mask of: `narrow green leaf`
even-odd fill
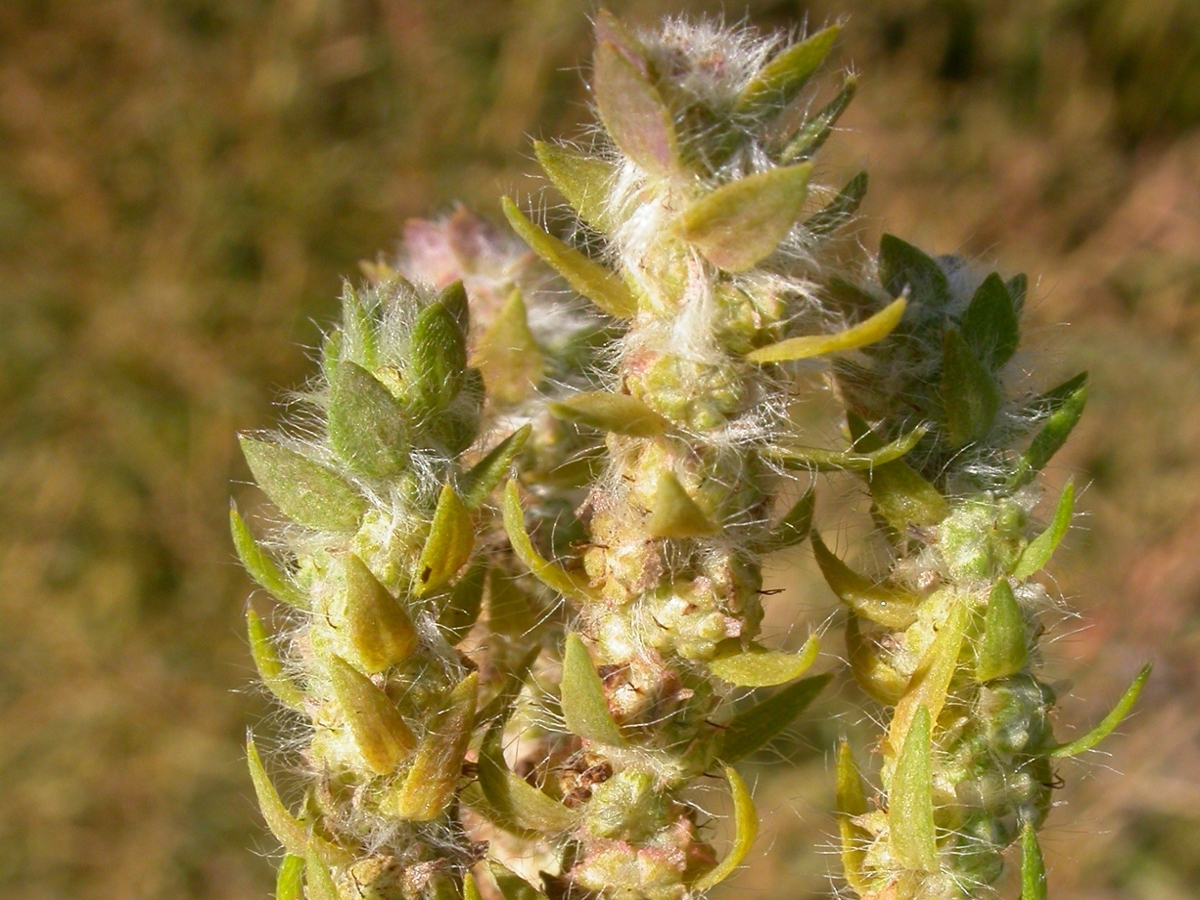
[[[868,620],[893,629],[905,629],[915,621],[919,597],[886,582],[876,583],[852,570],[825,545],[816,531],[810,536],[816,560],[824,578],[836,595],[857,614]]]
[[[734,114],[759,114],[766,108],[782,108],[791,102],[829,55],[840,32],[838,24],[820,31],[804,40],[784,49],[773,57],[743,89],[735,105]]]
[[[933,873],[937,871],[937,850],[932,789],[932,773],[931,712],[922,704],[917,709],[909,727],[896,765],[888,798],[888,821],[892,848],[900,864],[908,869]]]
[[[524,517],[515,480],[510,480],[506,487],[503,505],[503,520],[506,532],[514,552],[536,577],[550,588],[571,599],[587,601],[592,598],[592,592],[586,580],[543,558],[534,547],[525,528]]]
[[[461,320],[466,300],[466,294],[461,282],[455,282],[443,291],[438,300],[421,311],[414,323],[409,345],[410,382],[408,386],[411,404],[418,415],[428,415],[446,409],[464,387],[467,367],[466,331]]]
[[[1047,894],[1046,874],[1042,854],[1033,824],[1029,822],[1023,822],[1021,830],[1021,877],[1022,887],[1020,900],[1046,900]]]
[[[565,400],[548,404],[549,411],[558,418],[576,422],[611,432],[646,438],[656,437],[670,429],[671,423],[640,400],[628,394],[601,391],[574,394]]]
[[[509,471],[514,459],[524,446],[532,430],[531,424],[525,424],[505,438],[458,480],[458,492],[466,509],[473,510],[478,508]]]
[[[679,539],[705,536],[717,533],[720,529],[697,504],[672,472],[668,471],[660,473],[647,529],[651,536],[657,538]]]
[[[833,676],[826,674],[802,679],[779,690],[760,702],[737,713],[722,726],[719,757],[727,763],[733,763],[757,751],[782,732],[806,709]]]
[[[965,605],[956,604],[949,613],[909,681],[904,695],[895,707],[887,739],[893,753],[899,748],[918,709],[925,709],[932,721],[936,722],[946,701],[949,686],[957,668],[968,622],[968,611]]]
[[[328,868],[321,860],[317,854],[310,849],[306,859],[305,872],[305,878],[307,890],[307,900],[340,900],[340,895],[331,873]]]
[[[997,273],[990,273],[977,289],[963,317],[961,325],[962,336],[975,355],[990,370],[995,371],[1010,359],[1018,347],[1020,334],[1017,308],[1005,283]]]
[[[568,730],[588,740],[610,745],[624,745],[624,739],[608,708],[602,683],[585,645],[577,634],[571,633],[566,636],[561,687],[561,703]]]
[[[1073,481],[1068,481],[1060,496],[1050,525],[1028,544],[1018,560],[1011,576],[1023,582],[1042,569],[1048,562],[1069,529],[1073,515],[1074,503],[1074,488]]]
[[[1010,489],[1014,490],[1030,482],[1064,444],[1081,417],[1086,404],[1087,392],[1085,371],[1040,399],[1050,410],[1045,421],[1026,452],[1019,457],[1008,485]],[[1072,385],[1078,385],[1061,397],[1055,394]]]
[[[985,615],[983,635],[975,647],[975,677],[978,682],[984,682],[1013,675],[1025,667],[1028,656],[1028,647],[1025,619],[1007,578],[1000,578],[991,591]]]
[[[771,529],[769,533],[754,545],[754,551],[763,554],[774,553],[802,543],[809,535],[815,502],[815,489],[810,487]]]
[[[789,339],[754,350],[745,357],[750,361],[757,363],[776,363],[806,359],[831,353],[853,350],[878,342],[888,335],[899,323],[905,312],[907,301],[901,297],[865,320],[840,332],[829,335],[809,335]]]
[[[336,629],[339,652],[368,674],[379,673],[407,659],[416,647],[418,638],[415,626],[407,611],[375,577],[368,567],[355,554],[346,554],[337,558],[331,571],[331,581],[336,587],[334,606],[324,612]]]
[[[341,359],[350,360],[369,370],[374,370],[378,365],[378,338],[373,315],[364,306],[356,291],[349,282],[344,282],[341,301],[343,318],[341,344]]]
[[[526,397],[542,379],[544,368],[544,357],[529,326],[526,307],[521,292],[514,288],[485,331],[478,339],[472,363],[483,373],[489,399],[504,405],[516,404]]]
[[[323,336],[321,351],[320,365],[323,376],[327,382],[332,382],[336,374],[337,368],[340,364],[344,339],[344,333],[339,330],[333,330]]]
[[[342,531],[355,529],[367,507],[365,499],[357,493],[354,487],[332,471],[300,454],[275,443],[242,436],[240,440],[243,453],[257,482],[281,513],[301,525],[315,529]]]
[[[632,318],[637,312],[637,300],[620,278],[604,267],[532,223],[524,215],[510,199],[502,198],[503,210],[512,228],[539,257],[558,272],[578,293],[590,300],[606,313],[620,319]]]
[[[304,693],[285,674],[272,640],[260,618],[252,607],[247,607],[246,616],[248,634],[252,656],[261,679],[270,691],[287,707],[298,710],[303,706]]]
[[[878,259],[880,283],[891,296],[901,296],[906,290],[910,291],[909,298],[912,302],[938,309],[944,308],[951,300],[949,283],[945,273],[936,261],[917,248],[892,235],[886,234],[881,239]]]
[[[438,618],[438,624],[450,644],[456,644],[464,639],[477,620],[480,612],[488,567],[486,557],[481,556],[453,586],[447,604],[441,611]]]
[[[611,224],[606,202],[608,192],[616,174],[616,168],[612,163],[602,158],[573,151],[562,146],[535,141],[534,148],[536,157],[546,175],[584,222],[596,230],[604,232],[609,230]]]
[[[478,765],[478,779],[485,795],[492,806],[518,828],[545,834],[564,834],[574,829],[579,821],[579,813],[569,809],[508,770],[504,761],[501,743],[502,721],[490,727],[481,748]]]
[[[805,228],[811,235],[820,236],[830,234],[847,223],[858,209],[868,189],[868,174],[863,170],[853,177],[833,200],[803,223]]]
[[[360,754],[372,772],[380,776],[391,775],[416,747],[416,740],[394,703],[382,689],[340,657],[330,656],[326,662],[327,671],[334,696],[348,725]]]
[[[783,447],[773,452],[787,468],[820,471],[852,471],[869,470],[902,457],[914,448],[928,432],[928,426],[918,425],[906,434],[871,451],[846,450],[840,451],[801,447]]]
[[[248,739],[246,747],[248,764],[253,785],[259,805],[269,829],[288,853],[294,856],[307,856],[310,846],[327,865],[348,865],[353,859],[352,855],[344,849],[310,833],[308,828],[289,812],[266,773],[253,739]]]
[[[659,92],[632,58],[628,48],[620,47],[610,39],[600,38],[595,49],[592,88],[597,110],[608,134],[625,155],[646,171],[659,176],[671,175],[679,169],[679,155],[673,117]]]
[[[383,811],[411,821],[430,821],[438,817],[449,805],[462,774],[462,766],[472,733],[478,692],[478,673],[472,672],[451,691],[436,715],[432,716],[418,744],[413,763],[399,788],[383,805]]]
[[[304,900],[303,893],[303,879],[305,867],[305,862],[303,858],[287,853],[284,857],[277,872],[275,894],[275,900]]]
[[[710,673],[731,684],[741,687],[768,687],[783,684],[797,678],[809,668],[820,653],[819,637],[813,633],[799,651],[793,653],[771,650],[754,644],[743,650],[738,640],[731,639],[706,665]]]
[[[758,827],[758,815],[750,793],[743,780],[732,767],[726,766],[724,770],[729,783],[734,806],[735,837],[729,852],[717,866],[696,880],[691,887],[693,892],[703,892],[711,889],[729,877],[746,858],[757,835]]]
[[[885,661],[877,651],[877,645],[868,636],[863,634],[859,617],[852,614],[847,619],[844,635],[847,651],[847,661],[855,681],[869,696],[888,706],[895,706],[903,696],[909,680]]]
[[[781,162],[789,162],[811,159],[823,145],[831,134],[838,120],[858,91],[858,77],[852,73],[845,76],[840,90],[834,98],[814,116],[807,120],[780,155]]]
[[[278,600],[298,609],[305,610],[311,608],[308,599],[291,581],[275,563],[273,559],[257,543],[234,505],[231,501],[230,512],[230,522],[231,532],[236,551],[243,566],[252,579]]]
[[[473,548],[475,536],[469,510],[450,485],[446,484],[442,488],[430,527],[429,534],[417,564],[415,572],[417,585],[415,590],[416,596],[424,596],[447,582],[466,562]]]
[[[861,895],[866,893],[862,871],[865,858],[865,849],[871,837],[860,827],[854,824],[853,818],[866,814],[867,806],[861,776],[848,742],[841,738],[838,745],[836,788],[836,805],[841,843],[840,853],[843,866],[843,874],[852,890]]]
[[[340,459],[351,469],[373,478],[382,478],[394,475],[407,468],[409,457],[408,421],[404,409],[383,384],[368,372],[354,363],[347,361],[338,365],[331,382],[328,416],[328,431],[331,446]]]
[[[982,439],[991,428],[1001,405],[1002,395],[995,378],[980,361],[957,329],[952,327],[944,332],[941,383],[941,395],[951,446],[956,449]]]
[[[1069,758],[1092,749],[1113,732],[1129,713],[1139,696],[1152,670],[1152,664],[1147,664],[1140,671],[1114,707],[1095,728],[1077,739],[1054,747],[1048,754],[1053,758]]]
[[[771,169],[743,177],[725,184],[694,202],[684,210],[681,219],[683,235],[713,265],[728,272],[746,272],[770,255],[787,235],[800,213],[806,196],[811,166],[802,164]]]
[[[489,859],[488,864],[501,896],[503,900],[547,900],[546,895],[539,891],[522,878],[494,859]]]

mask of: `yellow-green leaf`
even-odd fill
[[[886,337],[899,323],[904,314],[907,303],[906,298],[900,297],[889,304],[880,311],[858,324],[832,335],[811,335],[788,339],[753,351],[746,356],[749,361],[759,363],[775,363],[806,359],[831,353],[851,350],[872,344]]]
[[[480,751],[478,766],[478,776],[481,787],[492,807],[518,828],[545,834],[564,834],[574,829],[579,820],[579,813],[569,809],[508,770],[504,761],[501,743],[502,723],[497,723],[489,729]]]
[[[569,633],[565,642],[561,688],[561,703],[568,730],[588,740],[610,745],[623,745],[624,739],[608,708],[603,685],[585,645],[577,634]]]
[[[377,776],[391,775],[416,747],[416,739],[394,703],[382,689],[340,657],[332,656],[325,662],[334,696],[351,731],[355,744],[367,765]]]
[[[1129,713],[1139,696],[1152,670],[1152,664],[1147,664],[1140,671],[1114,707],[1096,727],[1081,737],[1053,748],[1048,755],[1054,758],[1069,758],[1094,748],[1111,733]]]
[[[243,453],[257,482],[281,513],[301,525],[316,529],[342,531],[355,529],[367,507],[365,499],[347,482],[334,472],[298,453],[276,443],[242,436],[240,440]]]
[[[852,73],[846,75],[837,95],[815,115],[808,119],[796,135],[787,145],[780,155],[781,161],[810,160],[829,137],[836,123],[856,94],[858,87],[858,77]]]
[[[810,537],[816,560],[824,578],[836,595],[857,614],[869,620],[893,629],[905,629],[915,621],[919,597],[886,582],[876,583],[852,570],[825,545],[815,530]]]
[[[657,538],[680,539],[710,535],[720,531],[718,527],[696,503],[672,472],[667,471],[660,473],[647,529],[650,535]]]
[[[575,394],[563,401],[550,403],[549,408],[552,414],[561,419],[573,421],[604,430],[638,437],[651,438],[663,434],[671,427],[670,422],[639,399],[627,394],[600,391]]]
[[[458,492],[465,506],[470,510],[478,508],[510,469],[513,460],[524,446],[532,430],[532,426],[526,423],[502,441],[458,480]]]
[[[772,253],[787,235],[800,213],[806,196],[811,166],[803,164],[771,169],[731,181],[695,201],[683,211],[681,222],[684,237],[712,264],[728,272],[745,272]]]
[[[273,643],[260,618],[252,607],[248,607],[246,613],[248,634],[252,656],[261,679],[271,692],[283,703],[290,708],[298,710],[302,708],[304,694],[285,674]]]
[[[530,222],[511,200],[505,197],[502,201],[503,210],[512,228],[539,257],[558,272],[578,293],[592,301],[602,310],[613,317],[625,319],[633,317],[637,310],[636,298],[620,278],[601,265]]]
[[[329,869],[310,848],[306,861],[305,869],[307,892],[307,900],[340,900],[340,895]]]
[[[502,405],[515,404],[525,398],[541,380],[544,367],[543,355],[529,327],[525,303],[519,290],[513,289],[503,305],[478,341],[472,363],[482,371],[489,397]]]
[[[1028,657],[1028,646],[1025,619],[1007,578],[1000,578],[991,591],[984,619],[984,631],[975,648],[975,679],[982,682],[1015,674],[1024,667]]]
[[[303,881],[305,862],[303,858],[287,853],[282,860],[276,877],[275,900],[304,900],[303,893]]]
[[[1046,900],[1047,895],[1046,874],[1042,854],[1033,824],[1029,822],[1023,822],[1021,832],[1021,878],[1022,886],[1020,900]]]
[[[235,548],[244,567],[251,578],[278,600],[299,609],[306,610],[310,607],[308,600],[275,563],[273,559],[257,544],[235,506],[231,502],[230,515],[230,526]]]
[[[852,613],[847,620],[844,634],[847,651],[847,661],[854,679],[869,696],[888,706],[894,706],[903,695],[909,681],[881,658],[873,641],[862,633],[860,619]]]
[[[735,837],[730,851],[718,865],[695,881],[692,886],[693,892],[703,892],[711,889],[729,877],[746,858],[757,835],[758,827],[758,815],[750,793],[743,780],[733,768],[727,766],[724,770],[729,783],[734,806]]]
[[[599,157],[576,152],[559,145],[535,141],[534,148],[536,158],[547,176],[587,226],[606,232],[611,224],[606,202],[607,193],[616,173],[616,168],[611,162]]]
[[[932,773],[931,712],[926,706],[920,705],[912,717],[892,778],[888,800],[889,832],[892,848],[899,863],[906,868],[931,873],[937,871],[937,850],[932,789]]]
[[[939,523],[949,512],[949,504],[933,485],[902,459],[897,459],[866,472],[870,492],[877,512],[897,533],[904,534],[910,526],[930,526]]]
[[[546,895],[539,891],[522,878],[496,860],[488,860],[488,864],[501,896],[505,900],[547,900]]]
[[[854,176],[837,195],[837,196],[803,223],[805,229],[814,236],[822,236],[833,232],[849,221],[859,207],[867,191],[869,181],[867,172],[863,171]]]
[[[417,596],[423,596],[443,585],[465,564],[473,548],[475,536],[469,510],[452,487],[447,483],[441,490],[427,539],[417,564],[415,574]]]
[[[953,606],[911,677],[904,696],[896,706],[887,741],[892,753],[898,751],[905,736],[909,731],[911,722],[919,707],[924,709],[935,723],[945,703],[949,686],[957,666],[969,618],[966,606],[960,603]]]
[[[463,883],[463,900],[483,900],[480,892],[472,873],[468,871],[464,876]]]
[[[408,419],[404,409],[387,388],[371,374],[353,362],[345,361],[337,366],[331,380],[327,421],[330,444],[337,456],[351,469],[372,478],[383,478],[395,475],[407,467],[409,459]]]
[[[797,678],[809,668],[820,653],[819,638],[815,634],[810,636],[800,651],[793,653],[771,650],[754,644],[743,650],[736,639],[729,642],[728,648],[719,649],[717,655],[706,664],[709,672],[727,682],[740,687],[765,687],[783,684]]]
[[[413,763],[399,788],[383,805],[386,812],[411,821],[430,821],[438,817],[449,805],[461,776],[464,757],[469,745],[474,722],[478,688],[478,673],[472,672],[452,690],[437,714],[432,716],[418,744]]]
[[[514,552],[538,579],[554,590],[572,599],[585,601],[592,598],[592,593],[585,579],[571,573],[559,566],[544,559],[534,547],[525,528],[523,513],[515,480],[510,480],[506,487],[503,506],[503,518],[505,529]]]
[[[487,570],[487,559],[481,556],[454,585],[447,602],[439,614],[438,625],[443,631],[449,643],[456,644],[464,639],[477,620],[481,608]]]
[[[867,833],[853,822],[853,818],[865,814],[867,807],[861,776],[848,742],[843,738],[838,745],[836,785],[836,803],[841,847],[840,851],[844,877],[851,888],[860,895],[866,893],[862,870],[865,857],[865,848],[870,839]]]
[[[407,659],[417,645],[418,637],[414,623],[405,609],[375,577],[368,567],[355,554],[346,554],[339,559],[335,573],[339,577],[332,579],[341,595],[341,608],[330,609],[331,621],[336,627],[339,652],[369,674],[378,673]]]
[[[766,106],[781,108],[789,103],[804,86],[828,56],[840,32],[840,26],[834,25],[820,31],[804,40],[784,49],[773,57],[742,90],[735,106],[735,114],[754,114]]]
[[[1054,515],[1049,527],[1030,542],[1018,560],[1012,574],[1014,578],[1024,581],[1042,569],[1048,562],[1069,529],[1073,514],[1074,494],[1074,486],[1072,481],[1068,481],[1058,501]]]
[[[820,471],[836,471],[845,470],[854,471],[869,470],[901,458],[916,446],[929,430],[926,425],[918,425],[906,434],[873,450],[852,450],[841,451],[804,447],[780,447],[772,452],[787,468]]]
[[[721,725],[719,757],[727,763],[735,762],[758,750],[788,727],[808,707],[832,676],[825,674],[800,680],[781,689],[753,706],[743,710]]]

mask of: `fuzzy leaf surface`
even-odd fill
[[[623,745],[625,741],[608,708],[603,685],[585,645],[577,634],[571,633],[566,637],[561,688],[561,703],[568,730],[588,740],[610,745]]]
[[[324,466],[276,443],[242,436],[240,440],[243,453],[257,482],[281,513],[301,525],[320,530],[341,531],[355,529],[367,507],[365,499],[361,497],[352,485]]]
[[[673,116],[659,92],[632,56],[629,49],[620,47],[612,40],[601,37],[595,50],[592,90],[599,115],[609,135],[622,152],[646,171],[658,176],[671,175],[679,168],[679,156]]]
[[[832,233],[849,221],[858,209],[868,189],[869,177],[865,170],[857,174],[848,182],[834,199],[804,222],[804,226],[809,233],[815,236],[822,236]]]
[[[346,361],[338,364],[331,381],[328,415],[328,431],[331,446],[340,459],[355,471],[372,478],[382,478],[394,475],[404,470],[409,462],[408,424],[405,410],[382,383],[364,369],[352,362]]]
[[[735,114],[756,114],[764,109],[781,108],[787,105],[805,85],[829,55],[840,32],[839,25],[833,25],[777,53],[743,89],[735,106]]]
[[[878,261],[880,281],[885,290],[892,296],[900,296],[908,289],[910,301],[929,306],[936,310],[944,308],[951,300],[949,282],[941,266],[932,258],[917,248],[892,235],[886,234],[881,238]]]
[[[1002,395],[995,378],[979,360],[958,329],[950,328],[944,333],[942,362],[941,396],[951,446],[956,449],[982,439],[991,428],[1001,405]]]
[[[1013,577],[1022,581],[1027,579],[1039,571],[1047,564],[1069,529],[1073,515],[1075,495],[1073,481],[1068,481],[1064,488],[1056,506],[1055,512],[1050,524],[1044,531],[1031,541],[1022,553],[1012,573]]]
[[[256,611],[251,607],[247,607],[246,615],[248,636],[252,657],[260,678],[264,684],[284,705],[292,709],[302,709],[304,693],[286,676],[272,640]]]
[[[962,336],[977,357],[994,373],[1010,359],[1018,347],[1020,334],[1017,308],[1005,283],[997,273],[991,273],[984,280],[974,294],[961,322]]]
[[[452,487],[447,483],[441,490],[428,536],[415,570],[417,584],[416,591],[417,596],[428,594],[448,581],[466,562],[473,548],[475,536],[469,510]]]
[[[783,684],[797,678],[807,670],[820,653],[819,638],[813,633],[800,650],[794,653],[772,650],[753,644],[745,650],[735,638],[731,640],[727,649],[719,649],[716,656],[707,663],[708,672],[731,684],[741,687],[768,687]]]
[[[252,579],[278,600],[298,609],[305,610],[309,609],[309,601],[276,564],[267,552],[256,542],[236,508],[231,503],[230,514],[231,532],[236,551],[243,566]]]
[[[975,676],[977,681],[983,682],[1012,675],[1024,668],[1028,657],[1028,648],[1025,619],[1007,578],[1000,578],[991,591],[984,619],[983,635],[976,645]]]
[[[416,739],[391,699],[368,678],[344,660],[332,655],[327,662],[327,670],[334,696],[349,726],[357,747],[367,765],[377,776],[391,775],[416,747]]]
[[[638,437],[649,438],[663,434],[671,427],[670,422],[639,399],[627,394],[599,391],[574,394],[565,400],[548,404],[551,413],[558,418],[576,422],[607,431]]]
[[[586,580],[543,558],[533,545],[524,524],[524,516],[515,480],[510,480],[506,487],[503,504],[503,520],[505,529],[514,552],[538,579],[554,590],[567,597],[578,600],[589,600],[592,594]]]
[[[775,363],[801,360],[838,352],[853,350],[878,342],[887,336],[899,323],[905,312],[907,301],[900,297],[878,312],[863,321],[840,332],[829,335],[810,335],[792,338],[754,350],[746,355],[749,361],[757,363]]]
[[[695,502],[675,475],[669,471],[660,474],[657,485],[650,518],[646,528],[652,537],[678,539],[711,535],[720,529]]]
[[[599,231],[607,231],[611,223],[606,204],[608,189],[616,174],[616,168],[609,162],[599,157],[576,152],[558,145],[534,141],[535,156],[546,175],[584,222]]]
[[[931,873],[937,871],[937,851],[932,790],[931,741],[931,712],[922,704],[912,717],[895,769],[888,798],[888,820],[892,847],[898,860],[905,868]]]

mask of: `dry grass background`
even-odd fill
[[[588,56],[587,3],[564,0],[3,0],[0,13],[0,891],[7,898],[255,898],[269,892],[268,841],[252,802],[240,746],[246,723],[262,721],[268,707],[253,690],[240,613],[249,584],[234,563],[226,531],[226,496],[245,475],[233,434],[270,423],[280,391],[310,370],[304,350],[332,311],[340,277],[394,242],[405,219],[464,201],[494,216],[498,193],[535,191],[526,137],[564,134],[587,116],[579,71]],[[1051,375],[1087,365],[1094,377],[1089,417],[1051,476],[1059,482],[1073,471],[1086,482],[1085,517],[1056,566],[1059,588],[1085,616],[1059,630],[1051,670],[1075,686],[1063,696],[1064,723],[1093,721],[1145,658],[1159,664],[1137,716],[1099,757],[1063,767],[1068,807],[1053,814],[1047,837],[1053,897],[1167,900],[1196,896],[1200,875],[1200,5],[1193,0],[752,0],[728,4],[729,14],[770,26],[850,16],[843,57],[862,69],[865,87],[832,147],[832,174],[864,164],[872,171],[868,244],[883,226],[939,252],[960,252],[1037,278],[1033,338]],[[853,687],[842,685],[780,753],[792,765],[759,767],[759,798],[769,817],[760,856],[721,896],[815,897],[827,892],[831,740],[840,730],[863,731]],[[774,618],[818,622],[834,608],[800,558],[779,571],[798,599]],[[611,7],[641,23],[667,11],[716,12],[716,3],[630,0]]]

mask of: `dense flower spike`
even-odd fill
[[[1082,413],[1086,376],[1078,376],[1043,395],[1014,400],[1006,365],[1018,348],[1025,278],[977,277],[957,258],[933,259],[898,238],[884,236],[878,260],[879,286],[865,290],[835,281],[830,293],[859,307],[867,296],[908,295],[908,313],[889,337],[836,366],[856,446],[868,453],[922,425],[922,433],[907,456],[864,471],[874,508],[891,548],[892,567],[881,580],[854,573],[813,534],[816,558],[828,582],[851,610],[845,636],[851,669],[865,691],[891,708],[891,720],[881,741],[883,801],[870,811],[848,746],[838,756],[839,799],[846,880],[862,897],[895,900],[972,897],[999,877],[1006,847],[1021,838],[1026,900],[1041,896],[1043,877],[1035,833],[1049,810],[1054,782],[1053,761],[1091,748],[1116,726],[1135,700],[1149,672],[1143,669],[1111,715],[1077,742],[1058,744],[1052,730],[1053,689],[1038,677],[1040,621],[1053,605],[1036,577],[1061,541],[1071,522],[1074,490],[1068,481],[1046,526],[1036,529],[1031,516],[1042,494],[1035,476],[1064,441]]]

